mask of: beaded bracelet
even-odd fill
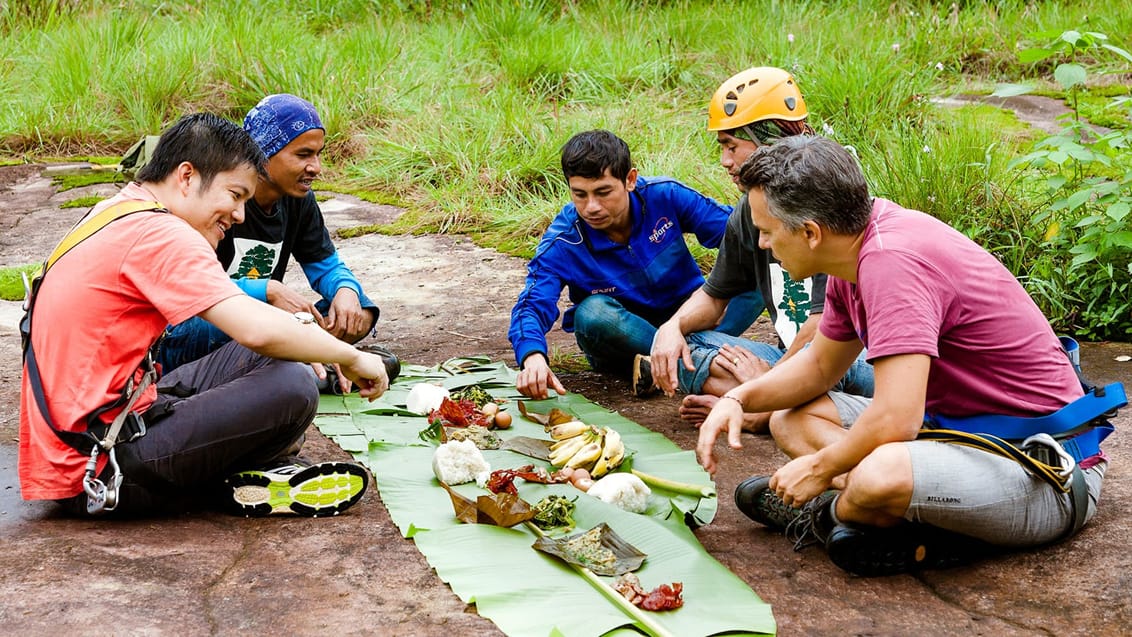
[[[740,405],[741,409],[746,409],[742,400],[732,395],[728,394],[721,395],[721,399],[730,399],[736,401]]]

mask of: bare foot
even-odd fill
[[[689,422],[695,427],[699,427],[705,419],[719,399],[718,397],[711,395],[699,395],[689,394],[684,397],[681,403],[679,410],[680,417]]]
[[[680,417],[696,427],[700,426],[720,398],[713,395],[696,395],[690,394],[685,396],[681,403],[679,410]],[[745,413],[742,430],[749,433],[764,434],[769,432],[769,413]]]
[[[745,413],[743,420],[742,431],[757,434],[769,434],[769,424],[771,412],[762,412],[760,413]]]

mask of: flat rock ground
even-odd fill
[[[344,516],[331,519],[239,519],[203,511],[172,518],[121,522],[62,519],[52,504],[22,502],[16,475],[20,354],[17,331],[18,303],[0,303],[0,501],[0,626],[5,634],[109,633],[163,635],[261,634],[498,635],[498,629],[458,599],[392,524],[376,488]],[[1055,547],[1007,555],[957,569],[877,579],[855,578],[833,566],[818,547],[795,552],[787,541],[746,520],[730,500],[736,483],[750,474],[770,472],[786,460],[768,438],[747,436],[741,453],[724,450],[717,481],[722,500],[717,520],[696,533],[706,548],[772,605],[782,635],[1113,635],[1132,631],[1132,533],[1127,520],[1132,503],[1126,411],[1105,448],[1112,459],[1099,514],[1077,537]],[[525,263],[452,236],[367,236],[337,241],[341,253],[383,308],[378,339],[410,362],[432,364],[456,355],[482,354],[511,361],[506,331],[510,307],[522,285]],[[81,194],[111,194],[115,187],[102,185],[58,194],[36,165],[0,168],[0,267],[40,261],[83,211],[59,206]],[[568,388],[670,437],[685,449],[694,447],[695,430],[678,419],[676,399],[634,399],[626,382],[586,372],[563,376]],[[392,221],[400,211],[343,197],[324,203],[331,229]],[[1132,381],[1128,366],[1113,360],[1131,347],[1110,343],[1084,345],[1085,370],[1098,382]],[[305,453],[314,460],[345,459],[349,456],[311,428]],[[555,331],[551,343],[566,353],[577,351],[571,336]],[[292,273],[290,282],[303,289],[302,274]]]

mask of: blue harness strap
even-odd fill
[[[949,429],[974,434],[991,434],[1002,439],[1022,441],[1037,433],[1045,433],[1055,437],[1065,450],[1079,462],[1083,459],[1099,453],[1101,443],[1115,428],[1105,419],[1114,415],[1116,410],[1128,405],[1123,383],[1112,383],[1102,388],[1097,388],[1052,414],[1031,418],[1000,415],[983,415],[960,418],[937,415],[927,415],[925,425],[931,428]]]

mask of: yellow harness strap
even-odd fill
[[[82,221],[67,234],[59,243],[45,262],[40,275],[46,272],[54,263],[71,249],[113,221],[130,214],[137,212],[151,210],[164,210],[164,206],[157,202],[151,201],[132,200],[117,203]]]

